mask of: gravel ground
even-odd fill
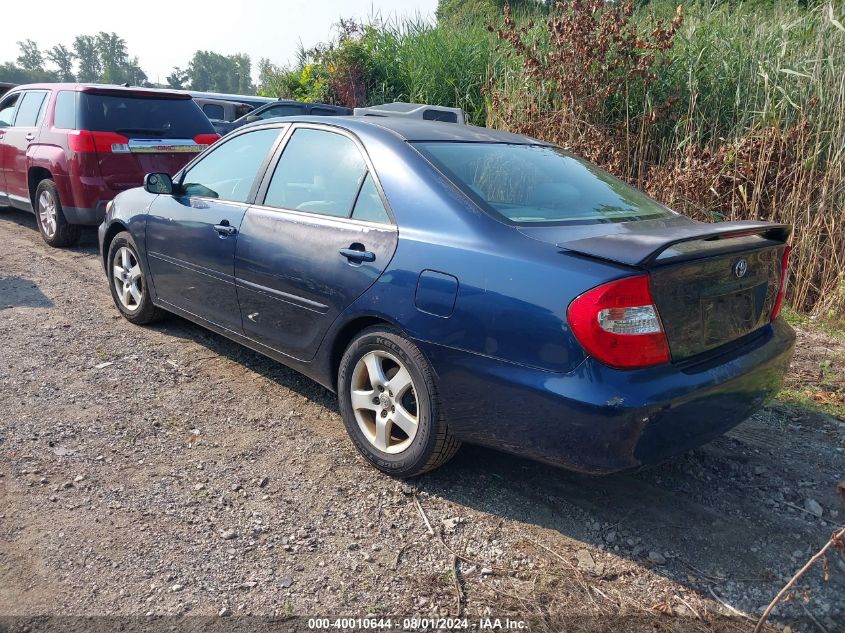
[[[445,468],[405,484],[368,468],[346,437],[333,394],[286,368],[176,317],[145,329],[122,320],[111,301],[91,230],[76,249],[54,250],[43,245],[29,214],[6,210],[0,215],[0,615],[28,618],[46,615],[154,616],[165,615],[453,615],[521,618],[539,629],[555,630],[560,618],[613,622],[613,617],[651,619],[663,630],[746,630],[788,578],[826,541],[845,516],[834,489],[845,474],[845,421],[777,403],[707,447],[646,471],[593,479],[480,448],[467,447]],[[814,569],[773,619],[801,630],[845,631],[845,562],[837,556],[830,558],[830,581]],[[798,360],[821,347],[842,350],[841,340],[801,331]]]

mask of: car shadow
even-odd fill
[[[31,280],[18,277],[4,277],[0,273],[0,310],[18,307],[47,308],[53,307],[53,303],[40,289],[37,284]]]
[[[757,597],[756,603],[734,605],[741,609],[759,609],[829,536],[828,524],[800,511],[783,493],[812,494],[795,488],[815,476],[818,483],[842,466],[835,455],[822,464],[815,446],[780,445],[778,434],[788,431],[787,413],[776,407],[764,410],[713,443],[656,466],[600,477],[583,475],[482,447],[466,446],[446,466],[410,481],[416,490],[492,516],[552,531],[565,538],[573,565],[577,549],[603,550],[708,595],[733,592]],[[167,335],[192,340],[214,353],[245,367],[339,415],[335,395],[294,370],[176,316],[154,327]],[[845,592],[845,574],[834,574],[823,592]],[[585,573],[601,577],[606,572],[600,564]],[[344,433],[341,420],[337,419],[338,435]],[[816,471],[807,473],[807,463],[814,463]],[[548,555],[535,546],[538,556]]]
[[[36,222],[35,215],[29,212],[9,207],[0,207],[0,222],[7,222],[30,229],[38,234],[38,228]],[[80,241],[75,245],[66,249],[67,250],[77,252],[84,254],[97,254],[99,249],[96,226],[84,226],[82,228]],[[47,253],[52,249],[47,244],[43,244]]]

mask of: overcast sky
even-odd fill
[[[195,50],[204,49],[224,54],[247,53],[252,58],[254,75],[259,57],[266,57],[276,64],[292,63],[299,40],[307,47],[328,39],[340,17],[355,17],[361,20],[377,13],[384,18],[399,15],[431,17],[438,0],[312,0],[308,2],[289,0],[259,0],[219,2],[211,0],[203,2],[179,0],[41,0],[34,11],[33,3],[16,0],[3,0],[2,23],[0,42],[0,62],[13,61],[18,55],[17,41],[29,38],[35,40],[43,51],[60,42],[70,47],[76,34],[94,34],[100,31],[115,32],[127,41],[129,54],[138,57],[151,82],[163,82],[174,66],[185,66]]]

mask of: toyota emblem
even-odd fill
[[[748,262],[744,259],[740,259],[734,264],[733,269],[734,274],[737,278],[741,278],[745,276],[747,272],[748,268]]]

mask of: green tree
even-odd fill
[[[251,63],[248,55],[242,54],[225,56],[211,51],[196,51],[184,72],[192,90],[221,92],[228,93],[254,94],[254,88],[251,78]]]
[[[25,69],[11,62],[0,64],[0,82],[6,82],[18,84],[54,82],[58,79],[55,73],[44,70],[31,70]]]
[[[146,73],[141,69],[139,59],[136,55],[129,59],[124,69],[125,81],[131,85],[138,86],[150,86]]]
[[[75,55],[72,50],[61,44],[54,46],[46,52],[46,56],[58,69],[57,76],[60,81],[69,82],[75,81],[74,71],[73,73]]]
[[[96,37],[96,44],[102,70],[102,82],[117,84],[127,82],[127,70],[130,63],[125,41],[115,33],[99,32]]]
[[[102,67],[98,51],[96,37],[89,35],[80,35],[75,37],[73,45],[74,52],[78,62],[78,80],[82,82],[95,82],[100,81],[102,73]]]
[[[166,77],[168,87],[175,89],[181,90],[185,89],[186,85],[189,80],[189,77],[187,71],[178,67],[174,67],[172,73]]]
[[[44,58],[36,42],[30,39],[17,42],[20,50],[20,54],[17,59],[18,65],[25,70],[30,71],[44,71]]]

